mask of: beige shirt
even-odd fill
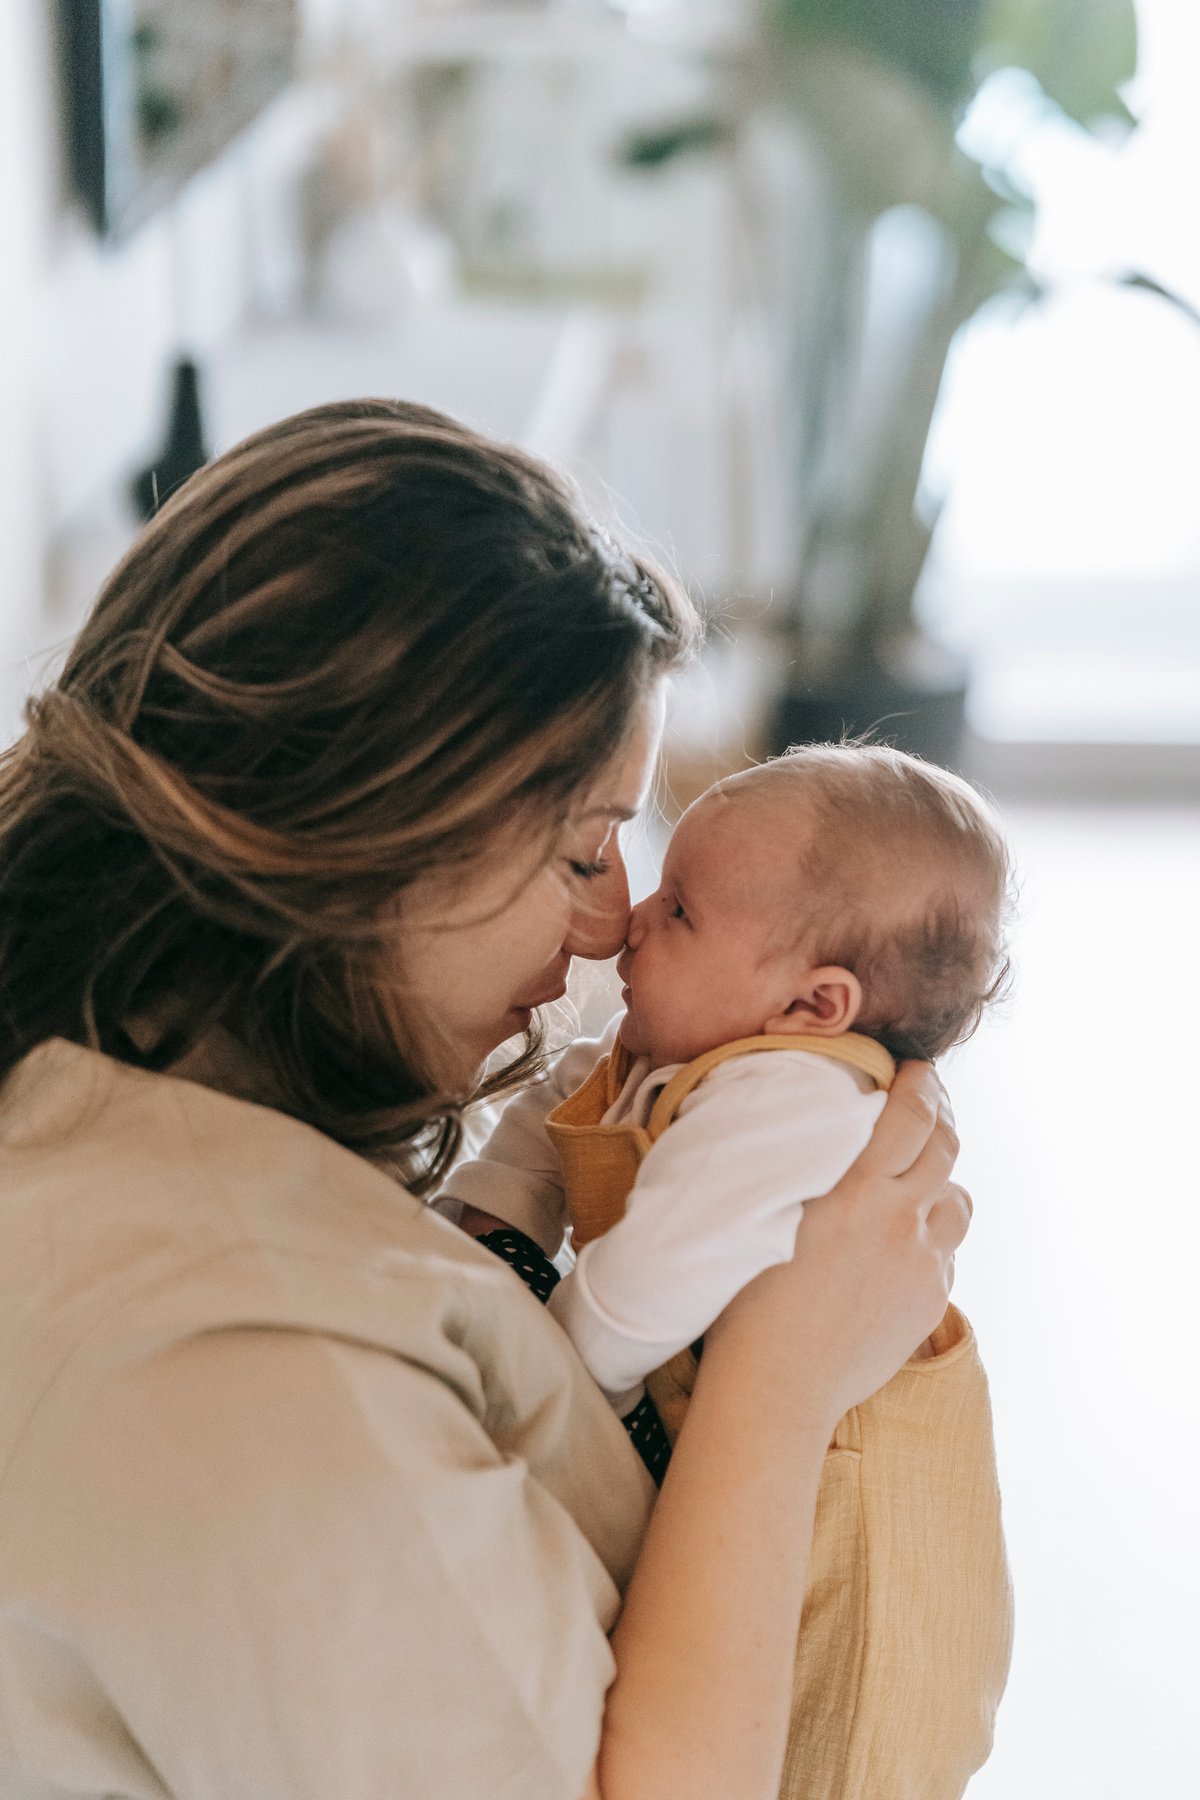
[[[284,1115],[187,1082],[139,1072],[57,1040],[29,1055],[0,1091],[0,1789],[3,1800],[115,1794],[202,1800],[578,1800],[595,1754],[612,1661],[608,1640],[654,1493],[638,1456],[562,1332],[509,1269],[357,1157]]]

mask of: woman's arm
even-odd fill
[[[608,1698],[598,1759],[584,1800],[772,1800],[778,1789],[787,1733],[794,1652],[805,1588],[815,1500],[825,1452],[838,1419],[885,1382],[942,1317],[952,1279],[953,1252],[965,1233],[970,1203],[948,1180],[958,1145],[937,1076],[927,1064],[902,1067],[870,1145],[831,1195],[811,1203],[792,1261],[762,1273],[738,1295],[710,1331],[689,1410],[612,1641],[619,1671]]]
[[[510,1098],[504,1105],[497,1123],[478,1155],[455,1166],[433,1205],[474,1237],[503,1225],[514,1226],[535,1240],[547,1256],[555,1257],[562,1245],[567,1221],[559,1160],[544,1128],[545,1116],[585,1080],[615,1034],[615,1020],[599,1038],[581,1039],[567,1047],[551,1065],[544,1079]]]

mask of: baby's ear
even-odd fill
[[[762,1027],[764,1034],[813,1034],[835,1036],[850,1030],[862,1007],[862,990],[858,979],[850,970],[831,964],[807,970],[793,983],[794,995],[787,1008],[767,1020]]]

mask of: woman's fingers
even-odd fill
[[[939,1250],[948,1257],[950,1279],[953,1279],[953,1261],[954,1253],[965,1237],[970,1223],[973,1209],[969,1194],[957,1184],[948,1183],[942,1194],[933,1203],[926,1217],[926,1226],[931,1239]]]
[[[956,1154],[960,1145],[952,1107],[946,1090],[942,1086],[938,1109],[938,1128],[944,1132],[948,1141],[952,1143]]]
[[[925,1198],[918,1208],[922,1216],[927,1215],[930,1207],[945,1195],[958,1153],[959,1145],[956,1132],[938,1118],[925,1143],[911,1164],[898,1178],[903,1186],[896,1191]]]
[[[936,1136],[942,1144],[940,1156],[949,1154],[944,1173],[948,1175],[958,1148],[950,1107],[940,1081],[931,1063],[905,1062],[897,1071],[886,1105],[859,1163],[864,1171],[897,1177],[914,1171]]]

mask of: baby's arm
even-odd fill
[[[510,1099],[478,1156],[455,1167],[434,1204],[437,1210],[475,1235],[501,1222],[528,1234],[550,1258],[560,1251],[567,1223],[560,1163],[544,1128],[545,1116],[586,1079],[598,1058],[610,1047],[616,1021],[600,1038],[580,1039],[558,1055],[544,1079]]]
[[[848,1069],[816,1054],[788,1051],[749,1055],[722,1063],[684,1103],[677,1118],[645,1157],[623,1220],[581,1250],[575,1269],[561,1281],[548,1303],[599,1384],[615,1400],[626,1398],[645,1376],[703,1333],[742,1287],[765,1268],[791,1259],[803,1202],[833,1188],[866,1145],[885,1102],[883,1092],[864,1092]]]

